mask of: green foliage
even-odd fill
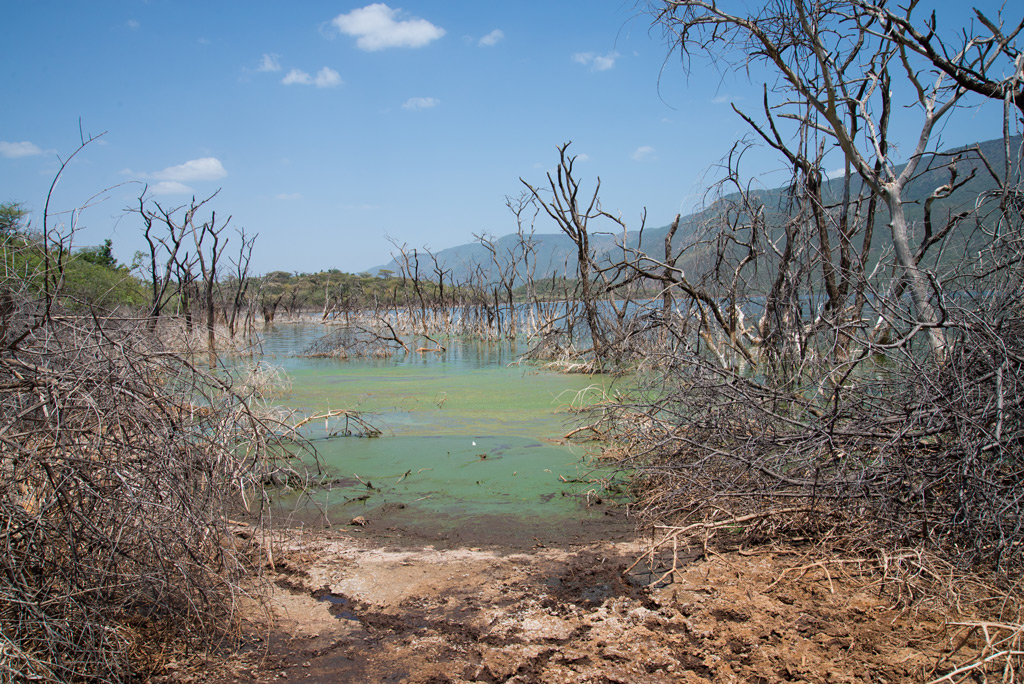
[[[15,285],[33,290],[42,290],[42,275],[44,261],[41,246],[32,238],[16,233],[5,235],[3,240],[0,244],[0,282],[9,287]]]
[[[64,293],[68,299],[67,304],[72,309],[84,306],[100,306],[106,308],[125,306],[133,308],[145,306],[148,298],[141,282],[131,274],[126,267],[112,267],[94,263],[84,258],[82,254],[77,254],[67,261],[64,276]]]
[[[70,311],[91,306],[110,308],[120,306],[137,307],[145,304],[146,296],[142,283],[132,275],[127,267],[117,265],[110,252],[111,243],[108,239],[103,246],[87,249],[69,256],[65,254],[61,263],[56,262],[56,255],[51,252],[50,263],[51,283],[59,280],[58,274],[63,270],[59,297]],[[9,285],[15,283],[33,293],[41,293],[44,288],[44,275],[46,267],[43,245],[37,236],[12,233],[0,245],[0,274]]]
[[[68,259],[64,266],[64,282],[63,293],[66,297],[66,305],[73,309],[85,306],[99,306],[105,308],[124,306],[132,308],[141,307],[147,303],[146,293],[143,284],[132,275],[128,267],[118,265],[112,253],[112,241],[107,238],[101,246],[83,248]]]
[[[21,203],[11,201],[0,204],[0,236],[5,236],[21,232],[25,229],[24,218],[27,214]]]
[[[282,271],[273,271],[264,276],[261,292],[261,300],[264,310],[273,309],[283,312],[334,310],[338,312],[353,311],[367,308],[371,309],[378,305],[399,306],[421,306],[420,299],[411,280],[395,277],[378,277],[367,273],[353,274],[332,269],[315,273],[300,273],[292,274]],[[426,305],[431,306],[440,297],[439,286],[435,283],[425,280],[418,283]],[[446,284],[443,297],[449,302],[467,297],[472,293],[465,287],[453,287]]]
[[[92,264],[112,269],[117,267],[117,262],[112,253],[112,240],[107,238],[101,246],[83,248],[78,253],[78,258]]]

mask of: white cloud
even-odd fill
[[[195,194],[193,189],[183,183],[176,181],[161,181],[153,185],[148,187],[149,193],[153,195]]]
[[[224,177],[228,174],[220,161],[213,156],[188,161],[180,165],[169,167],[163,170],[150,174],[144,174],[144,177],[154,178],[161,181],[182,183],[195,181],[216,180]]]
[[[281,81],[285,85],[314,85],[319,88],[326,88],[335,87],[343,83],[339,73],[330,68],[325,66],[317,73],[315,77],[300,69],[294,68],[287,73]]]
[[[295,84],[308,85],[312,84],[313,80],[310,74],[302,70],[293,68],[285,75],[281,82],[285,85],[291,85]]]
[[[839,178],[844,178],[846,170],[844,166],[830,171],[826,171],[822,174],[829,180]]]
[[[47,152],[36,144],[27,140],[20,142],[8,142],[5,140],[0,140],[0,157],[5,157],[8,159],[19,159],[23,157],[35,157],[38,155],[43,155]]]
[[[617,59],[621,56],[618,52],[613,51],[604,55],[600,55],[591,52],[581,53],[574,53],[571,58],[574,62],[590,67],[594,71],[605,71],[613,68]]]
[[[613,52],[603,56],[596,56],[594,59],[593,68],[598,71],[603,71],[608,70],[614,67],[615,61],[620,55],[616,52]]]
[[[17,158],[40,155],[45,152],[36,145],[28,141],[14,142],[0,141],[0,156],[8,158]]]
[[[499,42],[504,39],[504,33],[500,29],[496,29],[481,38],[478,43],[478,46],[484,47],[488,47],[496,45]]]
[[[285,201],[298,200],[302,198],[301,193],[295,192],[291,193],[280,193],[275,195],[275,199]]]
[[[412,97],[402,104],[402,108],[409,110],[415,110],[432,108],[441,103],[438,99],[431,97]]]
[[[325,66],[317,74],[313,81],[317,88],[324,88],[335,87],[342,84],[342,80],[337,72]]]
[[[654,148],[650,146],[640,146],[632,153],[632,159],[639,161],[647,160],[652,158],[655,152]]]
[[[138,30],[141,26],[139,21],[135,19],[131,19],[126,22],[127,27],[132,30]]]
[[[742,95],[735,95],[727,93],[712,98],[711,102],[714,104],[725,104],[739,102],[745,99]]]
[[[257,69],[258,72],[279,72],[282,68],[279,59],[279,55],[273,54],[263,53],[260,65]]]
[[[394,47],[422,47],[445,35],[445,30],[432,24],[427,20],[413,17],[405,18],[400,9],[393,9],[382,3],[375,3],[335,17],[331,22],[343,33],[357,38],[356,44],[361,50],[374,51]]]
[[[581,153],[575,156],[575,160],[579,162],[586,162],[590,160],[590,156],[585,153]]]

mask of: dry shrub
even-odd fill
[[[1020,573],[1023,568],[1024,478],[1024,308],[1021,276],[1015,264],[998,288],[952,296],[944,303],[949,344],[944,361],[937,363],[912,343],[901,347],[867,346],[857,359],[812,373],[814,364],[806,363],[800,385],[790,376],[780,383],[768,374],[726,370],[692,347],[663,360],[663,370],[648,375],[625,400],[601,406],[595,430],[628,446],[625,463],[634,468],[634,512],[654,531],[649,551],[641,560],[651,568],[652,580],[671,581],[687,554],[781,544],[806,556],[793,567],[796,576],[813,569],[828,579],[855,570],[866,582],[876,582],[896,606],[938,605],[952,617],[944,656],[932,673],[935,682],[1016,681],[1023,666]]]
[[[340,327],[315,340],[300,352],[300,356],[315,358],[327,358],[346,359],[352,357],[377,358],[388,358],[401,349],[408,351],[408,347],[399,337],[392,325],[383,319],[378,319],[373,330],[359,326]]]
[[[963,326],[945,364],[930,366],[917,362],[913,353],[874,359],[860,371],[864,378],[838,387],[826,404],[816,392],[792,392],[792,387],[774,385],[761,376],[729,372],[693,353],[677,359],[670,369],[650,377],[623,402],[602,408],[598,429],[629,447],[640,511],[650,523],[687,524],[724,511],[728,516],[797,506],[843,516],[851,528],[869,522],[866,533],[894,548],[920,545],[938,552],[960,567],[986,567],[1009,573],[1024,567],[1021,533],[1024,508],[1019,486],[1024,474],[1021,402],[1024,368],[1018,313],[1009,308],[998,325]]]
[[[255,410],[259,382],[251,384],[244,395],[233,390],[230,372],[201,372],[185,356],[165,351],[140,321],[113,317],[63,315],[55,302],[47,306],[14,278],[0,283],[0,295],[5,303],[0,352],[0,681],[127,681],[160,664],[160,653],[174,645],[206,650],[230,643],[239,622],[235,609],[245,579],[266,560],[256,547],[265,518],[265,483],[300,478],[301,465],[274,436],[280,425]],[[233,535],[232,517],[249,519],[248,540]]]

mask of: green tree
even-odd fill
[[[112,239],[106,239],[102,245],[94,247],[87,247],[82,249],[79,253],[78,257],[89,263],[112,269],[117,267],[117,261],[112,254]]]
[[[0,204],[0,236],[4,236],[16,233],[22,232],[24,218],[28,213],[20,202],[11,201]]]

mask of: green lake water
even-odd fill
[[[284,369],[293,386],[279,401],[303,416],[335,409],[354,409],[383,433],[375,438],[324,436],[339,427],[339,420],[309,424],[303,434],[313,442],[333,483],[311,494],[312,501],[291,502],[290,516],[338,526],[360,515],[382,530],[487,542],[489,535],[527,539],[557,538],[622,518],[606,485],[620,479],[608,469],[596,468],[586,447],[566,443],[562,437],[579,423],[575,409],[598,400],[613,388],[614,379],[603,376],[564,375],[514,363],[517,354],[507,345],[451,340],[445,353],[400,354],[388,359],[302,359],[293,355],[326,331],[322,326],[288,326],[269,331],[264,346],[268,361]]]

